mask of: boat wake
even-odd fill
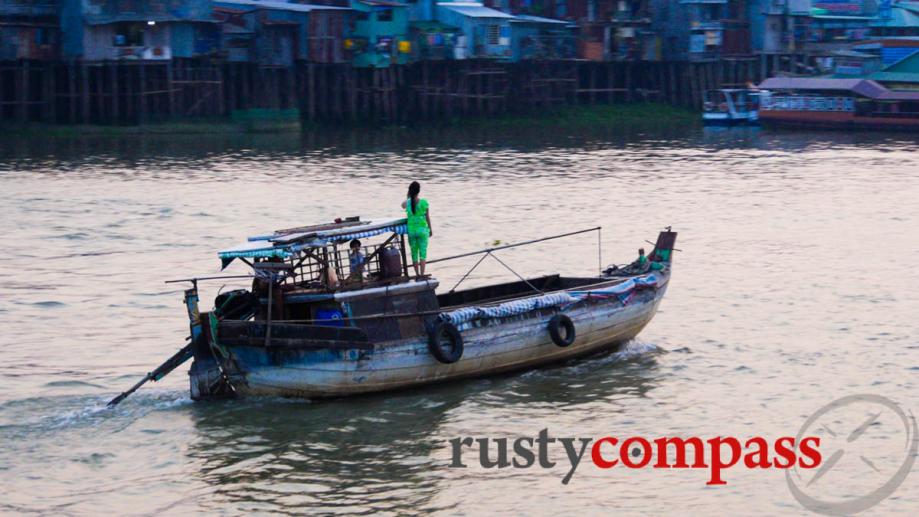
[[[611,356],[617,360],[628,360],[641,357],[666,353],[666,350],[653,343],[646,342],[635,339],[628,342]]]
[[[172,391],[153,391],[140,394],[131,400],[130,404],[113,408],[107,406],[110,395],[43,397],[37,397],[10,401],[0,405],[0,437],[9,439],[32,436],[45,433],[49,434],[89,428],[104,428],[108,430],[117,431],[128,426],[152,412],[173,410],[193,404],[186,391]]]

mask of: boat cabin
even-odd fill
[[[762,105],[761,118],[770,123],[822,127],[835,127],[877,129],[899,129],[914,130],[919,127],[919,92],[891,90],[873,80],[865,79],[821,78],[770,78],[760,84]]]
[[[357,216],[325,224],[279,230],[267,235],[251,237],[246,244],[220,251],[219,255],[225,267],[235,260],[241,260],[253,268],[251,295],[247,295],[255,320],[271,320],[331,327],[347,327],[346,322],[362,321],[361,327],[367,332],[394,337],[409,331],[419,333],[423,330],[421,318],[395,320],[376,317],[386,313],[423,314],[438,309],[434,293],[437,282],[428,278],[411,277],[407,262],[406,223],[404,219],[377,221],[363,221]],[[361,245],[357,254],[353,254],[348,243],[360,239]]]
[[[759,92],[751,89],[715,89],[704,92],[703,119],[706,124],[737,124],[754,123],[758,120],[759,100]]]

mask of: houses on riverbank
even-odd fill
[[[548,59],[577,59],[595,61],[666,61],[705,62],[735,56],[808,52],[830,56],[837,50],[880,38],[919,38],[919,0],[483,0],[306,0],[0,0],[0,60],[156,60],[211,58],[283,67],[298,61],[318,63],[351,63],[356,67],[380,68],[422,60],[485,59],[502,62]]]
[[[236,116],[301,116],[304,120],[325,122],[447,120],[457,116],[486,116],[576,104],[654,101],[694,108],[701,108],[706,90],[744,87],[778,75],[833,75],[843,77],[871,77],[892,87],[919,90],[919,0],[347,0],[0,0],[0,123],[8,120],[64,123],[139,124],[160,120]]]

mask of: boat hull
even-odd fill
[[[760,125],[759,119],[756,114],[741,114],[735,115],[728,113],[706,113],[703,114],[703,124],[707,126],[756,126]]]
[[[796,110],[770,110],[762,112],[761,117],[763,124],[776,127],[815,128],[819,129],[868,130],[913,131],[919,130],[919,118],[866,116],[859,116],[852,112],[824,112]]]
[[[514,316],[462,324],[459,328],[465,344],[461,359],[451,364],[440,363],[429,352],[426,338],[382,343],[369,350],[320,350],[286,351],[282,357],[264,348],[244,346],[233,347],[232,351],[242,372],[241,382],[234,382],[235,393],[240,396],[273,396],[311,398],[340,397],[409,388],[428,384],[534,368],[614,349],[637,335],[652,319],[666,290],[666,281],[654,289],[640,292],[625,304],[616,298],[576,306],[564,312],[575,324],[576,338],[570,346],[560,347],[554,344],[547,329],[549,319],[559,311],[553,308]],[[198,376],[214,375],[200,368],[191,380],[193,386],[202,381]]]

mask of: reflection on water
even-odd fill
[[[798,513],[779,475],[732,470],[729,485],[712,491],[691,473],[631,472],[582,468],[567,486],[560,469],[450,469],[446,440],[460,436],[496,437],[533,436],[545,427],[556,436],[602,437],[609,434],[779,436],[793,434],[808,413],[837,396],[866,390],[908,405],[916,388],[919,276],[908,265],[919,259],[916,135],[617,128],[573,133],[531,126],[514,131],[448,128],[328,131],[297,135],[166,135],[36,139],[8,138],[0,142],[0,440],[0,481],[6,489],[0,511],[78,514],[217,511],[279,513],[594,513],[615,510],[624,513]],[[664,225],[681,232],[673,279],[659,315],[626,351],[519,374],[437,386],[382,396],[314,403],[268,399],[200,404],[190,402],[183,368],[111,410],[103,405],[178,348],[187,331],[180,289],[163,280],[218,271],[215,251],[256,232],[348,215],[393,214],[410,179],[421,179],[437,231],[430,244],[433,257],[603,224],[604,261],[624,263]],[[500,253],[503,261],[529,275],[596,271],[596,240],[570,238]],[[906,512],[918,503],[917,480],[911,478],[881,512]],[[470,286],[507,279],[506,269],[486,261],[467,282]],[[439,264],[433,272],[443,284],[452,285],[473,263]],[[203,285],[202,304],[234,283]]]
[[[451,436],[441,435],[446,420],[488,417],[490,407],[515,412],[551,407],[556,409],[606,403],[620,396],[639,397],[653,388],[656,348],[636,342],[622,352],[526,373],[452,385],[437,385],[417,391],[316,403],[285,401],[275,399],[196,405],[190,414],[197,433],[186,454],[200,465],[199,478],[214,489],[211,496],[216,508],[228,502],[242,508],[265,502],[290,510],[306,506],[318,512],[362,508],[405,513],[420,508],[428,510],[456,510],[455,506],[439,506],[435,496],[448,481],[450,476],[436,473],[448,454],[440,450]]]

